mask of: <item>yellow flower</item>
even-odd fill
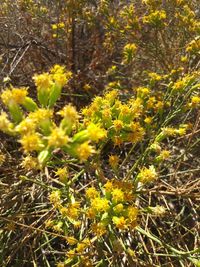
[[[71,236],[67,236],[69,237],[66,237],[66,239],[69,245],[74,245],[78,243],[78,241],[75,237]]]
[[[19,142],[20,142],[22,146],[24,151],[27,152],[37,151],[42,149],[43,146],[42,141],[40,138],[40,136],[36,133],[31,133],[23,136],[22,137]]]
[[[11,90],[7,89],[8,90],[4,90],[1,95],[1,99],[2,101],[5,105],[9,105],[12,104],[13,100],[12,94]]]
[[[86,91],[90,91],[91,90],[91,86],[89,84],[85,84],[83,87],[84,90]]]
[[[49,92],[51,87],[53,84],[51,76],[50,77],[49,73],[45,73],[38,75],[34,75],[33,79],[35,82],[36,87],[37,85],[37,89],[42,91]]]
[[[95,151],[91,145],[89,145],[89,142],[84,142],[83,144],[79,145],[78,149],[77,150],[77,155],[81,161],[86,161],[94,152],[95,154]]]
[[[118,133],[123,127],[123,122],[122,121],[117,119],[118,120],[114,120],[113,123],[114,128]]]
[[[200,104],[200,97],[197,95],[195,95],[191,97],[191,101],[190,106],[194,107],[198,107]]]
[[[53,224],[54,226],[54,221],[50,219],[46,221],[45,222],[45,228],[52,228]]]
[[[68,216],[68,209],[69,208],[65,207],[59,205],[59,210],[62,216],[63,218],[64,216],[64,218]]]
[[[102,139],[104,139],[107,135],[107,134],[106,130],[99,127],[98,125],[91,123],[87,128],[88,133],[89,137],[90,140],[96,142],[97,142]]]
[[[154,26],[161,26],[163,25],[163,21],[167,18],[165,10],[157,10],[153,12],[148,15],[143,17],[143,23],[150,24],[152,24]]]
[[[27,170],[32,170],[37,169],[39,168],[39,164],[37,158],[32,157],[32,156],[29,155],[25,157],[25,159],[24,157],[22,162],[21,165],[22,167]]]
[[[69,259],[73,259],[76,254],[75,249],[74,249],[67,251],[67,253],[66,254]]]
[[[60,87],[63,87],[69,80],[72,76],[72,72],[68,71],[69,72],[65,72],[65,68],[64,66],[56,65],[51,69],[51,74],[52,78],[56,84]]]
[[[118,97],[118,91],[117,90],[113,90],[105,94],[105,99],[112,105],[114,102]]]
[[[64,73],[65,71],[65,67],[57,64],[56,64],[50,69],[50,73],[52,74],[59,73]]]
[[[139,181],[141,181],[143,183],[151,182],[155,180],[155,178],[156,180],[158,176],[154,166],[152,165],[148,168],[144,167],[140,172],[138,175]]]
[[[164,160],[165,160],[169,158],[170,156],[170,151],[166,150],[162,150],[164,151],[161,151],[160,155],[159,155],[163,161]]]
[[[87,189],[86,192],[86,197],[89,199],[93,199],[97,197],[99,197],[99,192],[93,187],[91,187]]]
[[[119,136],[114,136],[113,138],[114,146],[120,146],[123,142],[122,138]]]
[[[112,194],[112,198],[113,202],[119,203],[117,202],[123,202],[124,200],[124,192],[120,189],[116,188],[110,193]]]
[[[113,185],[112,181],[107,181],[105,185],[104,186],[105,191],[107,192],[111,192],[113,189]]]
[[[100,237],[106,233],[107,231],[106,227],[103,223],[99,222],[94,224],[93,224],[91,228],[93,233],[96,233],[94,234],[98,237]]]
[[[132,131],[133,132],[129,134],[128,137],[128,141],[132,142],[133,143],[139,142],[140,141],[144,138],[145,132],[144,128],[140,126],[142,125],[139,124],[139,122],[132,122],[130,125],[130,127]]]
[[[137,48],[136,44],[132,43],[132,44],[129,43],[128,45],[127,43],[123,49],[123,53],[124,57],[123,62],[126,63],[130,63],[133,59],[137,50]]]
[[[148,96],[150,92],[149,88],[145,87],[140,87],[138,88],[137,89],[137,93],[139,97],[143,97]]]
[[[151,80],[155,82],[156,81],[160,81],[162,78],[162,76],[154,72],[150,72],[149,74],[148,72],[148,76],[152,79]]]
[[[83,253],[83,251],[91,245],[91,243],[89,239],[87,238],[85,239],[79,243],[78,244],[76,248],[76,251],[79,253]]]
[[[9,121],[7,113],[3,112],[1,112],[0,117],[0,130],[6,133],[8,133],[12,132],[12,130],[14,127],[14,125]]]
[[[20,104],[24,103],[26,97],[28,93],[27,90],[27,88],[23,87],[21,88],[13,88],[12,91],[12,96],[15,103]]]
[[[56,172],[55,171],[55,175],[59,177],[60,181],[65,183],[68,179],[68,171],[67,167],[63,167],[65,168],[58,168]]]
[[[129,206],[127,210],[128,214],[127,215],[129,221],[135,221],[137,219],[138,213],[138,211],[139,213],[138,208],[131,206]]]
[[[96,211],[92,208],[88,208],[86,212],[86,216],[90,219],[94,219],[96,215]]]
[[[79,116],[77,110],[76,112],[76,108],[69,104],[69,105],[64,106],[63,109],[56,113],[60,115],[61,115],[61,116],[69,121],[69,122],[74,123],[78,120]]]
[[[57,73],[53,75],[53,78],[55,82],[59,87],[63,87],[67,82],[68,80],[66,74],[62,73]]]
[[[100,212],[106,212],[109,208],[109,201],[107,199],[98,197],[91,200],[91,205],[92,209],[94,209],[97,213]]]
[[[48,141],[48,145],[51,147],[57,147],[57,148],[65,146],[69,141],[69,137],[65,134],[64,130],[61,129],[57,127],[55,128],[51,131],[51,134],[47,137]]]
[[[117,204],[114,208],[113,207],[114,212],[119,213],[123,211],[124,209],[124,207],[122,203]]]
[[[153,119],[152,117],[146,117],[144,120],[145,123],[147,124],[151,124]]]
[[[116,155],[110,155],[109,158],[109,163],[112,168],[115,169],[118,167],[119,163],[119,157]]]
[[[75,220],[79,218],[78,217],[80,212],[80,203],[76,202],[75,203],[69,204],[68,208],[68,212],[67,216],[70,217],[70,218]]]
[[[19,123],[15,128],[15,131],[20,133],[21,134],[34,133],[37,127],[36,123],[31,119],[28,117],[26,118]]]
[[[121,230],[125,229],[127,227],[126,220],[123,216],[119,217],[115,216],[112,218],[112,220],[116,227],[120,229]]]
[[[190,42],[186,48],[186,52],[189,52],[194,54],[198,54],[200,51],[200,37],[199,39],[193,40]]]
[[[175,136],[176,134],[176,129],[168,127],[164,128],[162,128],[162,131],[163,135],[170,136]]]
[[[61,197],[61,192],[59,190],[55,190],[54,192],[53,190],[49,196],[49,198],[50,202],[56,206],[59,206],[60,205]]]
[[[31,120],[35,123],[40,123],[44,121],[44,120],[48,120],[52,118],[53,116],[53,111],[54,110],[41,108],[35,111],[30,113],[28,117]]]
[[[2,102],[6,105],[12,105],[12,103],[19,104],[25,103],[24,102],[27,95],[27,88],[23,87],[21,88],[14,88],[11,90],[8,89],[4,91],[3,92],[1,95]]]
[[[63,222],[59,221],[57,224],[52,227],[54,231],[59,232],[57,233],[62,233],[63,232],[62,225],[63,227]]]

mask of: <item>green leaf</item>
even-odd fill
[[[59,86],[55,84],[52,88],[49,98],[49,105],[48,103],[49,108],[53,107],[56,102],[59,98],[61,94],[62,87]]]

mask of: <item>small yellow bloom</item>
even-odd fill
[[[84,90],[86,91],[90,91],[91,90],[91,86],[89,84],[85,84],[83,87]]]
[[[95,151],[91,145],[89,145],[89,142],[85,142],[79,146],[77,150],[77,155],[81,161],[86,161],[94,152],[95,154]]]
[[[126,220],[123,216],[119,217],[115,216],[112,218],[112,220],[116,227],[120,229],[121,230],[125,230],[123,229],[127,228],[127,224]]]
[[[99,197],[99,192],[93,187],[91,187],[87,189],[86,192],[86,197],[89,199],[93,199],[97,197]]]
[[[119,202],[123,202],[124,200],[124,192],[120,189],[116,188],[110,193],[112,194],[112,198],[113,202],[118,203]]]
[[[114,212],[119,213],[123,211],[124,209],[124,207],[122,203],[117,204],[114,208],[113,207]]]
[[[73,259],[76,254],[75,249],[74,249],[67,251],[67,253],[66,254],[69,259]]]
[[[22,137],[19,142],[20,142],[22,146],[24,151],[27,153],[27,152],[38,151],[42,149],[43,147],[42,141],[39,135],[40,134],[35,133],[31,133],[23,136]]]
[[[152,117],[146,117],[144,120],[145,123],[147,124],[151,124],[153,119]]]
[[[50,120],[53,116],[53,110],[49,109],[40,108],[35,111],[30,113],[28,117],[28,119],[29,119],[33,122],[38,124],[46,120]]]
[[[22,104],[24,102],[27,95],[28,94],[27,89],[28,88],[23,87],[21,88],[12,88],[12,90],[6,89],[8,90],[3,91],[3,93],[1,95],[2,102],[6,105],[12,105],[12,103],[18,104]]]
[[[19,123],[15,128],[15,131],[21,133],[19,134],[27,135],[27,133],[34,133],[37,127],[36,123],[31,119],[28,117],[26,118]]]
[[[87,238],[85,239],[79,243],[78,244],[76,248],[76,251],[79,253],[83,253],[85,249],[89,247],[91,244],[90,240]]]
[[[61,197],[61,192],[59,190],[55,190],[54,192],[53,190],[49,196],[49,198],[50,202],[56,206],[59,206],[60,205]]]
[[[27,89],[28,88],[23,87],[21,88],[13,88],[12,91],[12,95],[14,102],[18,104],[22,104],[24,102],[27,95],[28,94]]]
[[[127,216],[129,221],[135,221],[137,219],[138,213],[138,211],[139,213],[138,208],[131,206],[129,206],[127,210],[128,212]]]
[[[100,222],[93,224],[91,228],[93,233],[95,233],[97,237],[101,237],[103,235],[107,232],[106,226],[104,224]]]
[[[13,99],[11,90],[7,89],[8,90],[3,91],[1,95],[1,99],[2,101],[5,105],[9,105],[13,103]]]
[[[68,171],[67,167],[63,167],[65,168],[58,168],[56,172],[55,171],[55,175],[59,177],[60,181],[65,183],[68,179]]]
[[[119,163],[119,157],[116,155],[110,155],[109,158],[109,163],[112,168],[115,169],[118,167]]]
[[[109,201],[107,199],[98,197],[91,200],[91,205],[92,209],[94,209],[97,213],[100,212],[106,212],[109,208]]]
[[[148,96],[150,92],[149,88],[145,87],[140,87],[138,88],[137,89],[137,93],[139,97],[143,97]]]
[[[38,75],[34,75],[33,79],[38,90],[45,91],[45,92],[49,92],[52,85],[53,84],[51,76],[50,77],[49,73],[45,73]]]
[[[158,176],[154,166],[153,165],[148,168],[144,167],[140,172],[138,175],[139,180],[143,183],[151,182],[155,180],[155,178],[156,180]]]
[[[53,230],[59,233],[62,233],[63,231],[62,226],[63,228],[63,222],[60,221],[52,227]]]
[[[155,82],[156,81],[160,81],[162,78],[162,76],[154,72],[150,72],[149,74],[148,72],[148,76],[152,79],[150,80]]]
[[[104,186],[105,191],[107,192],[111,192],[113,189],[113,183],[111,181],[107,181],[105,185]]]
[[[97,142],[102,139],[104,139],[107,135],[107,134],[106,130],[99,127],[98,125],[92,123],[88,125],[87,129],[89,137],[90,140],[96,142]]]
[[[76,108],[69,104],[69,105],[64,106],[64,108],[58,112],[57,113],[62,116],[62,117],[66,119],[72,123],[74,123],[78,120],[79,116],[77,110],[76,112]]]
[[[170,151],[166,150],[162,150],[164,151],[161,151],[160,155],[159,155],[163,161],[164,160],[165,160],[169,158],[170,156]]]
[[[113,123],[114,128],[118,133],[123,127],[123,122],[122,121],[117,119],[118,120],[114,120]]]
[[[33,157],[29,155],[25,157],[25,159],[24,157],[22,162],[21,165],[22,167],[27,170],[37,170],[39,167],[38,159]]]
[[[66,237],[66,239],[69,245],[74,245],[78,243],[78,241],[75,237],[71,236],[67,236],[69,237]]]
[[[12,132],[12,131],[14,127],[14,125],[9,121],[7,113],[3,112],[1,112],[0,117],[0,130],[6,133],[8,133]]]
[[[130,63],[133,59],[137,50],[137,48],[136,44],[132,43],[131,44],[129,43],[128,45],[127,43],[123,49],[123,53],[124,57],[123,62],[126,63]]]
[[[65,146],[69,141],[69,137],[67,136],[63,130],[57,127],[55,128],[51,131],[51,134],[47,137],[48,141],[48,145],[51,147],[57,147],[57,148]]]
[[[200,104],[200,96],[196,95],[195,95],[191,97],[191,101],[190,106],[194,107],[198,107]]]
[[[66,215],[72,219],[77,220],[80,213],[80,203],[76,202],[75,203],[69,204],[68,209],[68,215]]]

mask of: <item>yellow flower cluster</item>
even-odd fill
[[[156,171],[154,166],[152,165],[148,168],[145,167],[141,169],[137,177],[137,178],[140,182],[145,183],[151,182],[157,179],[158,177],[158,175]]]
[[[89,207],[87,208],[86,215],[88,219],[96,221],[92,226],[92,231],[99,236],[106,234],[106,230],[109,224],[121,230],[129,229],[133,229],[136,225],[138,213],[138,209],[133,205],[134,201],[134,195],[132,191],[132,183],[118,180],[109,180],[104,184],[102,192],[103,192],[103,197],[100,193],[95,187],[93,187],[86,189],[86,196],[89,203]]]
[[[106,93],[104,97],[96,97],[90,106],[82,110],[82,114],[84,115],[85,123],[91,125],[92,123],[91,129],[94,129],[98,138],[99,139],[108,136],[112,139],[115,145],[120,145],[124,142],[130,142],[135,143],[142,140],[144,137],[145,131],[140,122],[133,120],[137,120],[141,117],[143,110],[143,101],[139,95],[136,99],[131,99],[127,104],[123,104],[117,97],[118,92],[115,90],[109,91],[111,92]],[[96,120],[100,128],[99,129],[95,126]],[[97,128],[99,133],[97,135]],[[94,139],[92,136],[91,139]]]
[[[166,20],[167,16],[165,10],[157,10],[155,11],[150,13],[150,14],[143,17],[143,23],[152,25],[153,26],[159,27],[164,25],[164,21]]]
[[[23,104],[28,93],[27,90],[27,88],[23,87],[21,88],[17,88],[7,89],[1,94],[1,98],[3,103],[8,106],[14,104]]]

